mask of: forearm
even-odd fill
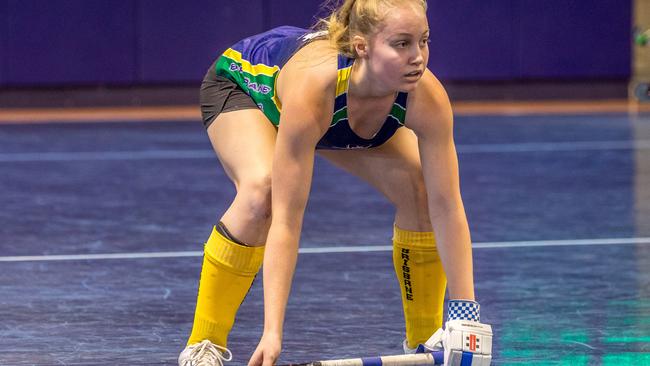
[[[276,171],[273,178],[273,208],[271,224],[267,240],[263,265],[264,285],[265,333],[273,333],[281,336],[283,328],[286,307],[296,266],[303,215],[308,195],[308,189],[311,178],[311,167],[308,163],[304,170],[292,164],[287,164],[283,173]],[[307,184],[296,184],[296,182],[304,182]]]
[[[474,290],[473,269],[472,251],[470,233],[465,213],[462,204],[458,207],[441,209],[433,204],[430,204],[430,214],[432,226],[434,230],[439,254],[448,280],[449,294],[451,299],[458,299],[475,300]]]
[[[272,178],[272,215],[271,226],[268,234],[263,265],[264,285],[265,333],[279,335],[281,338],[286,307],[297,260],[298,248],[304,213],[311,183],[311,178],[313,167],[313,146],[304,147],[278,144],[274,161],[274,170]]]
[[[276,334],[281,336],[282,332],[286,306],[288,299],[297,260],[299,236],[299,231],[293,230],[281,223],[276,223],[271,225],[268,237],[263,266],[264,284],[264,306],[265,312],[264,332]]]

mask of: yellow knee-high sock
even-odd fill
[[[446,278],[441,261],[439,257],[433,232],[417,232],[400,229],[395,224],[393,242],[393,259],[395,271],[400,284],[406,327],[406,336],[409,347],[413,348],[425,342],[437,329],[442,327],[444,300],[446,285]]]
[[[200,281],[194,321],[191,335],[188,341],[188,345],[200,342],[205,339],[226,348],[228,335],[234,323],[236,314],[248,291],[263,261],[264,247],[249,247],[237,244],[229,240],[213,229],[204,249],[204,258]]]

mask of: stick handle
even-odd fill
[[[442,365],[444,361],[444,351],[437,351],[437,352],[414,354],[361,358],[346,359],[319,361],[308,363],[278,365],[281,366],[405,366]]]

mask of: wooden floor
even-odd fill
[[[184,106],[149,107],[117,107],[83,108],[5,109],[0,110],[0,123],[29,123],[64,122],[141,121],[195,121],[200,119],[200,113],[197,105],[186,105]],[[520,115],[543,114],[581,114],[604,113],[629,113],[650,112],[650,105],[621,99],[617,100],[519,102],[462,102],[452,103],[456,115]]]

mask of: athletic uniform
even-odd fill
[[[406,339],[403,343],[405,352],[410,353],[422,348],[431,351],[445,345],[445,361],[450,360],[449,351],[462,356],[447,364],[476,365],[490,365],[491,328],[487,339],[475,332],[479,323],[468,324],[467,320],[479,322],[478,302],[450,299],[448,319],[460,321],[453,340],[457,341],[453,350],[444,343],[453,338],[436,330],[442,327],[446,277],[439,255],[434,233],[405,230],[393,225],[393,264],[400,286],[404,314]],[[249,246],[235,240],[220,222],[213,230],[205,245],[202,269],[193,327],[186,347],[179,357],[179,366],[190,366],[200,364],[219,366],[233,358],[227,347],[227,341],[238,310],[263,262],[265,246]],[[205,77],[201,89],[201,107],[206,128],[221,113],[240,109],[259,108],[273,125],[279,126],[282,107],[276,93],[277,77],[282,67],[302,46],[324,35],[293,27],[280,27],[258,35],[242,40],[227,50],[215,61]],[[387,141],[404,123],[408,93],[398,93],[390,112],[378,133],[370,139],[361,138],[350,128],[347,115],[347,95],[353,59],[338,54],[338,72],[333,115],[329,128],[315,147],[321,149],[364,149],[378,146]],[[462,337],[469,335],[467,346],[471,352],[464,352]],[[478,354],[478,346],[489,349],[486,356]],[[472,364],[472,357],[478,360]]]
[[[237,43],[228,49],[215,61],[206,75],[201,90],[201,105],[204,123],[207,127],[219,113],[240,109],[259,108],[275,126],[279,125],[282,106],[278,98],[276,84],[279,73],[290,57],[306,44],[322,35],[318,33],[311,33],[307,30],[289,26],[282,26],[258,35],[247,38]],[[317,144],[317,149],[355,149],[376,147],[386,142],[404,124],[408,94],[401,92],[397,94],[391,110],[380,130],[370,139],[361,138],[350,127],[347,115],[347,95],[350,74],[354,59],[339,54],[337,84],[333,115],[329,129]]]

